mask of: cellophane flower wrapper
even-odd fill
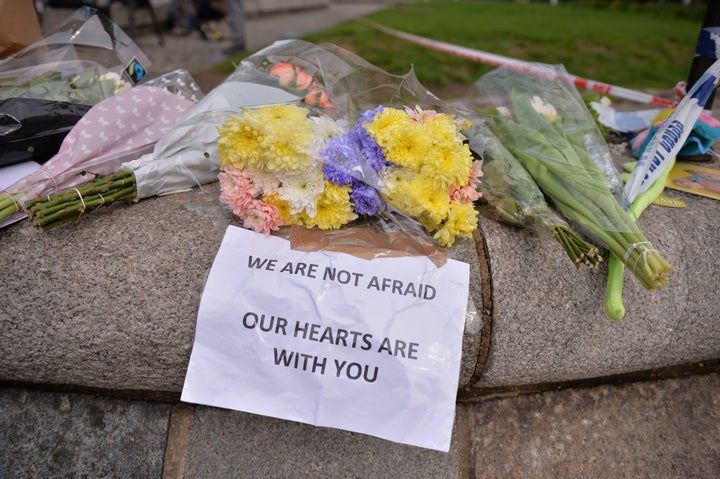
[[[484,116],[485,123],[522,164],[561,215],[574,226],[582,230],[596,243],[604,247],[625,263],[647,289],[659,288],[667,284],[671,268],[647,239],[628,213],[622,207],[622,181],[608,148],[593,118],[573,84],[562,79],[566,74],[561,66],[539,65],[530,74],[504,67],[494,70],[480,78],[474,86],[478,99],[469,98],[466,103],[483,103],[480,98],[488,99],[500,114]]]
[[[2,134],[0,138],[0,167],[31,159],[41,164],[55,154],[66,133],[93,105],[142,81],[150,62],[138,46],[112,21],[88,7],[82,7],[41,40],[28,46],[0,61],[0,114],[3,118]]]
[[[218,152],[220,163],[221,201],[227,203],[247,228],[264,233],[278,230],[281,226],[296,225],[323,230],[334,230],[363,219],[409,231],[428,233],[442,246],[451,247],[456,238],[470,236],[477,226],[477,212],[472,204],[477,197],[475,182],[481,173],[461,132],[462,122],[451,107],[426,90],[411,71],[405,75],[391,75],[351,53],[333,45],[320,45],[295,40],[279,42],[251,57],[230,77],[254,82],[272,80],[279,86],[297,94],[302,98],[294,103],[250,108],[231,113],[219,129]]]
[[[541,232],[550,232],[555,240],[561,245],[570,258],[578,268],[583,264],[594,268],[603,260],[597,247],[586,240],[572,228],[564,218],[549,206],[545,197],[533,178],[525,169],[517,158],[506,148],[495,134],[481,119],[477,118],[466,133],[470,138],[471,149],[483,159],[483,176],[476,187],[482,196],[476,204],[479,212],[489,218],[515,227],[534,228]]]
[[[142,78],[131,78],[132,73],[124,71],[135,60],[145,70],[150,64],[149,59],[125,32],[108,18],[89,7],[79,9],[51,32],[47,33],[43,39],[28,46],[0,61],[0,98],[31,98],[75,102],[92,105],[124,88],[131,86]]]
[[[184,191],[218,180],[219,162],[217,154],[217,127],[230,112],[244,106],[271,103],[296,101],[299,97],[276,86],[226,79],[185,112],[174,123],[167,123],[168,127],[158,141],[136,154],[123,156],[120,166],[108,173],[76,186],[93,196],[90,200],[68,190],[61,191],[49,197],[41,205],[34,200],[29,213],[31,223],[44,231],[74,220],[97,208],[108,206],[111,202],[103,200],[111,191],[114,197],[131,187],[127,195],[121,195],[120,199],[132,201]],[[52,221],[39,218],[48,210],[61,208],[66,212],[62,217],[55,215]]]
[[[478,105],[490,105],[501,111],[513,113],[512,91],[524,91],[530,99],[534,110],[546,118],[568,138],[586,151],[588,156],[597,166],[606,178],[611,191],[621,201],[623,181],[602,133],[580,94],[574,84],[564,80],[568,75],[563,65],[533,63],[532,74],[505,67],[498,68],[484,75],[474,84],[470,94],[466,100],[471,109],[478,110]]]
[[[30,200],[78,186],[94,175],[106,175],[118,170],[123,164],[152,151],[157,141],[175,125],[204,95],[192,76],[185,70],[180,69],[158,76],[132,89],[117,94],[96,104],[78,122],[65,138],[57,154],[35,171],[0,192],[0,228],[27,217],[22,207]]]

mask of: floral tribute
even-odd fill
[[[221,170],[219,177],[221,191],[220,200],[230,206],[234,214],[241,218],[245,227],[266,234],[284,225],[298,225],[326,230],[339,228],[361,217],[375,217],[391,210],[399,211],[422,225],[441,246],[451,247],[457,237],[469,237],[477,227],[477,212],[473,203],[480,195],[475,187],[481,174],[481,162],[475,161],[453,116],[428,110],[379,106],[362,114],[352,129],[346,120],[312,114],[308,108],[292,104],[283,104],[244,109],[241,114],[231,116],[219,127],[218,148]]]
[[[280,62],[272,65],[267,72],[269,76],[276,79],[281,87],[301,93],[305,95],[303,101],[310,105],[315,105],[320,107],[333,108],[334,106],[330,100],[327,92],[314,79],[312,75],[306,72],[300,67],[287,62]]]

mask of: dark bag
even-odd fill
[[[57,153],[65,137],[74,126],[93,105],[29,98],[11,98],[4,100],[0,100],[0,167],[31,160],[43,164]]]

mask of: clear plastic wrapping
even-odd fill
[[[505,68],[499,68],[483,76],[475,85],[478,95],[493,102],[494,107],[504,114],[484,117],[485,123],[522,165],[552,204],[573,226],[579,228],[598,244],[603,246],[630,267],[645,288],[649,289],[663,287],[667,283],[671,267],[647,239],[631,217],[622,207],[622,181],[603,138],[574,85],[556,79],[562,77],[563,67],[544,66],[533,70],[533,75]]]
[[[123,31],[108,19],[91,8],[86,7],[78,10],[61,25],[41,39],[0,61],[0,167],[31,160],[41,164],[50,159],[58,150],[65,136],[90,108],[101,101],[128,88],[145,79],[145,71],[150,61]]]
[[[429,233],[442,246],[451,246],[457,236],[469,236],[477,225],[477,214],[472,203],[476,198],[474,183],[480,172],[461,133],[462,122],[451,106],[441,101],[422,86],[411,71],[405,75],[391,75],[335,45],[320,45],[295,40],[276,43],[245,60],[229,78],[245,81],[273,83],[298,95],[302,100],[290,105],[247,109],[231,114],[221,128],[218,141],[222,172],[220,178],[224,199],[244,221],[245,226],[266,233],[283,225],[296,224],[328,230],[340,228],[362,217],[384,218],[391,228]],[[248,186],[240,192],[238,185]]]
[[[93,175],[104,175],[114,172],[124,163],[152,151],[156,142],[204,95],[188,72],[184,70],[176,70],[155,78],[130,90],[119,93],[91,107],[66,136],[57,153],[37,170],[4,189],[0,194],[0,227],[26,217],[26,213],[20,209],[30,200],[78,186]]]

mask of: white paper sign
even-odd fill
[[[181,400],[368,434],[390,440],[447,452],[450,447],[460,366],[462,340],[469,285],[469,265],[451,260],[439,269],[426,257],[380,258],[368,261],[343,253],[293,251],[288,240],[229,226],[213,265],[199,307],[195,339]]]

